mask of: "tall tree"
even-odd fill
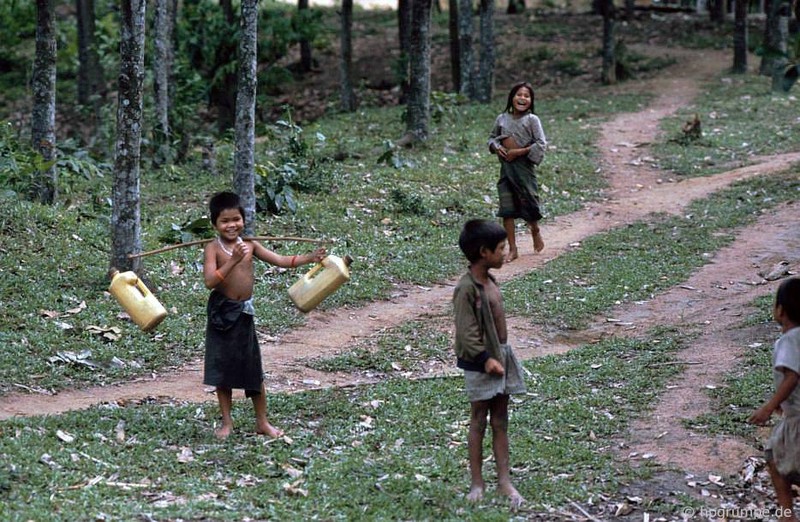
[[[790,14],[790,4],[784,0],[766,0],[765,7],[766,16],[763,37],[762,47],[763,51],[759,71],[761,75],[770,76],[774,79],[782,78],[784,68],[787,62],[788,21]],[[773,82],[773,88],[780,87],[780,81],[778,85]]]
[[[601,82],[607,85],[615,84],[617,81],[616,68],[617,70],[616,55],[615,28],[615,23],[616,11],[613,0],[600,0],[600,9],[603,20],[602,55],[602,59]]]
[[[232,68],[227,66],[236,61],[236,17],[231,0],[220,0],[220,5],[227,23],[227,27],[220,35],[215,53],[215,62],[219,67],[214,73],[214,77],[209,89],[209,102],[217,110],[217,125],[219,133],[223,133],[235,125],[236,82],[237,74]]]
[[[460,92],[461,73],[460,68],[460,50],[459,29],[458,25],[459,17],[459,9],[458,0],[448,0],[448,19],[449,43],[451,70],[451,79],[454,92]]]
[[[397,12],[398,20],[398,35],[400,54],[397,65],[398,73],[401,89],[401,103],[405,103],[407,99],[409,91],[409,63],[411,35],[411,15],[412,0],[398,0],[398,8]]]
[[[95,19],[94,0],[76,0],[78,44],[78,56],[79,62],[77,87],[78,103],[82,105],[94,105],[95,111],[99,110],[100,104],[97,96],[104,93],[104,86],[103,73],[95,42]]]
[[[257,79],[257,42],[258,0],[241,0],[241,35],[239,45],[238,86],[236,98],[235,147],[233,188],[240,196],[245,212],[245,233],[253,236],[256,209],[254,160],[255,136],[255,118]]]
[[[121,270],[138,270],[141,265],[140,258],[129,259],[128,255],[141,251],[140,167],[143,101],[143,86],[145,73],[144,58],[146,0],[121,0],[120,5],[120,71],[118,79],[118,99],[114,178],[112,196],[113,204],[111,225],[112,229],[112,250],[111,265]]]
[[[473,7],[472,0],[459,0],[458,5],[458,17],[459,61],[460,65],[459,70],[460,74],[459,93],[473,100],[475,96],[474,67],[473,30]]]
[[[525,0],[509,0],[508,3],[506,13],[510,15],[523,13],[526,7]]]
[[[479,12],[480,24],[480,58],[477,77],[474,88],[475,92],[475,98],[482,103],[489,103],[493,94],[494,80],[495,51],[494,38],[494,24],[493,17],[495,8],[495,4],[494,0],[481,0]]]
[[[300,40],[299,44],[300,48],[300,70],[303,72],[309,72],[312,68],[312,55],[311,44],[307,37],[303,35]],[[305,17],[309,10],[309,0],[298,0],[298,19],[302,25]],[[301,35],[303,32],[301,26]]]
[[[37,15],[36,32],[36,45],[32,76],[33,105],[31,119],[31,136],[33,148],[43,157],[44,170],[39,172],[35,184],[35,197],[43,203],[52,204],[57,196],[57,172],[55,166],[55,146],[56,142],[55,129],[56,94],[56,35],[54,5],[53,0],[36,0]]]
[[[153,164],[156,168],[171,161],[171,132],[169,110],[171,106],[172,78],[172,67],[174,56],[174,28],[173,24],[175,19],[173,11],[176,6],[174,0],[155,0],[154,35],[155,58],[153,62],[154,90],[156,121],[154,132],[154,139],[155,149],[153,159]]]
[[[414,141],[425,141],[428,137],[430,113],[431,39],[431,12],[432,4],[431,0],[414,0],[412,7],[410,53],[410,86],[407,107],[407,137]]]
[[[356,110],[356,99],[353,86],[352,59],[352,32],[353,10],[353,0],[342,0],[341,17],[341,51],[340,74],[341,98],[341,107],[343,111],[350,112]]]
[[[747,53],[748,39],[747,18],[748,0],[736,0],[735,7],[734,33],[733,37],[734,51],[732,71],[734,73],[743,74],[747,72]]]
[[[709,15],[711,21],[718,25],[722,25],[724,22],[727,9],[726,8],[727,0],[708,0]]]

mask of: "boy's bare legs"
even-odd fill
[[[515,228],[515,222],[514,218],[509,218],[503,217],[503,226],[507,234],[507,238],[509,250],[508,254],[505,259],[505,262],[511,262],[518,258],[518,252],[516,243]]]
[[[483,441],[487,425],[488,401],[471,402],[471,412],[468,436],[468,442],[469,464],[471,479],[470,491],[466,499],[471,502],[476,502],[482,499],[485,489],[485,483],[482,476],[483,455],[482,450]]]
[[[267,435],[273,438],[277,438],[284,435],[283,431],[273,426],[268,422],[267,415],[267,405],[265,387],[262,381],[260,392],[261,393],[252,397],[256,418],[256,431],[258,434]]]
[[[530,231],[533,242],[534,250],[537,253],[543,250],[545,245],[541,233],[540,228],[537,221],[528,222],[528,224]]]
[[[524,503],[524,499],[514,487],[511,482],[509,459],[508,422],[508,395],[498,395],[490,401],[490,421],[492,429],[492,437],[493,451],[496,464],[498,479],[498,492],[509,499],[512,509],[517,509]]]
[[[792,485],[788,480],[777,471],[774,462],[768,462],[768,469],[776,494],[777,500],[782,512],[779,517],[780,521],[798,522],[793,510],[793,504]]]
[[[217,387],[216,392],[222,417],[222,425],[215,432],[216,437],[220,439],[225,439],[232,433],[233,427],[233,423],[231,414],[232,404],[232,389]]]

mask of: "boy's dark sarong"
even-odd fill
[[[243,312],[244,302],[229,299],[219,292],[213,291],[210,296],[207,307],[207,318],[204,375],[204,384],[218,387],[244,389],[248,396],[260,393],[263,373],[260,349],[256,335],[253,316]]]
[[[511,162],[501,161],[501,177],[497,184],[499,199],[499,210],[496,216],[504,218],[520,218],[528,222],[535,222],[542,219],[539,202],[538,191],[538,182],[535,175],[533,164],[526,158],[519,158]]]

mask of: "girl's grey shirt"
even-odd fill
[[[539,165],[543,159],[547,144],[546,138],[539,117],[531,113],[515,118],[511,113],[503,112],[496,119],[488,141],[490,151],[500,146],[503,139],[510,137],[521,147],[532,146],[526,157],[535,165]]]

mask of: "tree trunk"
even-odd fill
[[[454,92],[460,92],[461,73],[460,68],[460,51],[459,28],[459,9],[458,0],[448,0],[448,19],[449,41],[451,72],[451,79]]]
[[[431,50],[431,0],[414,0],[412,7],[412,16],[410,50],[410,87],[407,108],[407,135],[415,141],[424,141],[428,138],[430,111],[430,100]]]
[[[480,59],[477,79],[474,86],[475,92],[475,98],[482,103],[489,103],[493,94],[495,55],[493,17],[495,6],[494,0],[480,0]]]
[[[143,102],[145,26],[146,0],[121,0],[120,5],[120,69],[118,84],[117,137],[115,155],[112,220],[112,250],[111,265],[122,271],[140,269],[140,258],[130,259],[127,255],[141,251],[140,184],[140,157]]]
[[[474,68],[473,29],[473,7],[472,0],[459,0],[458,5],[458,23],[459,53],[460,87],[459,92],[470,99],[474,99],[475,95]]]
[[[340,74],[341,98],[341,107],[343,111],[352,112],[356,110],[356,99],[353,86],[352,69],[352,28],[353,0],[342,0],[341,21],[341,51]]]
[[[603,19],[602,63],[601,80],[603,84],[610,85],[617,83],[616,70],[615,29],[615,9],[613,0],[602,0],[601,5],[601,12]]]
[[[747,48],[748,44],[747,21],[747,12],[748,4],[747,0],[736,0],[735,9],[734,36],[733,35],[734,51],[732,73],[743,74],[747,72]]]
[[[762,55],[759,70],[759,75],[772,76],[775,61],[778,57],[778,42],[777,42],[779,27],[778,11],[781,5],[781,0],[765,0],[764,12],[765,12],[765,20],[762,44]]]
[[[635,0],[624,0],[625,12],[625,19],[628,21],[633,21],[635,17]]]
[[[787,2],[782,2],[777,14],[778,24],[776,42],[779,55],[773,62],[771,74],[772,80],[772,91],[779,92],[789,89],[784,89],[784,81],[785,71],[788,61],[789,15],[790,17],[790,6]]]
[[[506,13],[510,15],[523,13],[526,7],[524,0],[509,0],[508,3]]]
[[[412,0],[398,0],[398,35],[400,52],[400,56],[398,60],[398,71],[399,81],[401,88],[401,94],[400,103],[405,103],[409,94],[409,62],[411,34],[411,12]]]
[[[257,77],[257,38],[258,0],[242,0],[241,9],[241,36],[239,46],[238,87],[236,100],[235,147],[233,188],[240,196],[245,213],[245,234],[254,235],[255,212],[256,208],[254,162],[255,134],[255,116]]]
[[[99,100],[93,97],[104,93],[103,80],[103,74],[95,44],[95,21],[94,0],[76,0],[78,44],[78,56],[79,62],[77,88],[78,103],[85,106],[91,104],[97,113],[100,105]]]
[[[709,15],[711,21],[718,25],[722,25],[724,22],[726,11],[726,0],[709,0]]]
[[[312,56],[311,45],[307,38],[302,38],[299,43],[300,47],[300,70],[305,73],[311,71],[312,67]],[[309,0],[298,0],[298,9],[301,21],[303,19],[302,14],[309,9]]]
[[[155,103],[156,121],[154,132],[154,146],[153,167],[158,168],[164,164],[170,163],[172,159],[171,146],[171,134],[169,112],[171,105],[171,73],[174,54],[173,43],[173,29],[172,22],[174,18],[172,11],[174,7],[174,0],[155,0],[154,36],[155,58],[153,62],[153,82]]]
[[[55,132],[56,88],[56,32],[53,0],[36,0],[37,15],[35,55],[32,74],[33,105],[31,119],[31,129],[32,147],[43,157],[45,169],[39,172],[32,188],[37,199],[42,203],[53,204],[57,196],[57,172],[54,164],[56,139]]]

